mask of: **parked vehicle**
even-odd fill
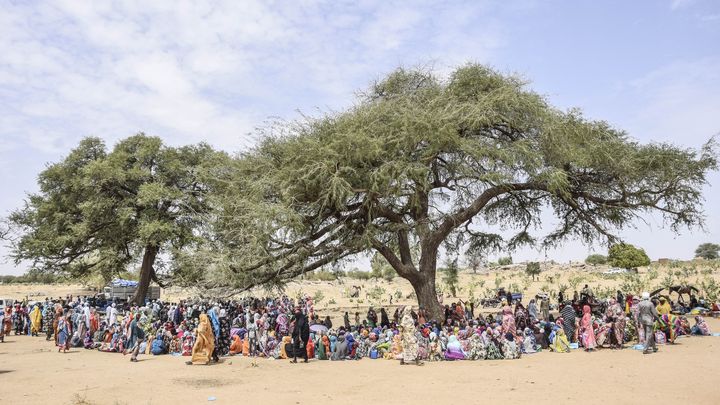
[[[499,300],[495,298],[484,298],[482,299],[481,300],[481,304],[483,308],[495,308],[500,304],[500,300]]]
[[[507,303],[511,305],[512,305],[517,302],[521,302],[523,297],[522,293],[518,292],[512,292],[511,295],[512,302]],[[501,287],[497,290],[496,297],[500,301],[507,298],[507,293],[505,289]]]
[[[95,300],[99,302],[126,302],[130,300],[134,297],[138,287],[138,281],[115,279],[103,288],[103,292],[95,296]],[[156,300],[160,298],[160,287],[156,286],[149,286],[145,299],[147,301],[152,300]]]

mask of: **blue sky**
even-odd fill
[[[0,0],[0,182],[0,216],[21,205],[26,192],[36,191],[36,176],[48,162],[58,161],[85,135],[101,136],[110,144],[142,130],[175,145],[205,141],[229,151],[240,151],[255,143],[254,129],[273,117],[296,119],[299,111],[310,114],[351,105],[355,92],[397,66],[430,65],[442,73],[468,61],[487,63],[503,71],[524,75],[533,87],[560,108],[580,107],[589,117],[606,120],[642,142],[662,141],[695,148],[720,131],[720,2],[713,0],[575,1],[312,1],[158,1],[96,2],[63,0],[46,2]],[[705,190],[707,221],[706,230],[693,230],[676,237],[652,216],[621,236],[646,248],[651,257],[689,258],[699,242],[720,242],[720,175],[713,173]],[[573,242],[552,252],[525,250],[514,254],[516,260],[552,258],[561,261],[584,258],[592,248]],[[26,268],[0,262],[0,273],[19,274]]]

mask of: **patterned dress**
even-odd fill
[[[423,336],[423,335],[418,332],[417,334],[418,342],[418,358],[422,360],[424,360],[428,359],[429,351],[429,339]]]
[[[43,313],[42,331],[50,336],[52,332],[53,326],[54,315],[54,311],[52,307],[46,307]],[[50,332],[50,334],[47,333]]]
[[[625,329],[626,321],[625,314],[621,306],[617,303],[613,303],[608,310],[613,317],[613,331],[618,345],[622,346],[625,340]]]
[[[515,341],[513,340],[504,339],[503,344],[503,353],[504,359],[520,359],[521,353]]]
[[[416,330],[413,319],[409,310],[405,310],[401,322],[402,331],[401,336],[401,342],[403,350],[402,355],[402,359],[406,362],[413,362],[418,360],[418,340],[416,334]]]
[[[216,340],[217,346],[217,354],[220,356],[228,355],[231,343],[230,334],[230,323],[227,317],[219,317],[220,333]]]
[[[485,359],[486,354],[486,350],[482,338],[479,334],[474,334],[469,340],[467,355],[467,360],[481,360]]]
[[[504,358],[504,357],[498,346],[497,341],[491,339],[485,348],[486,352],[485,359],[490,360],[499,360]]]
[[[436,334],[434,332],[430,333],[428,352],[428,356],[427,359],[430,361],[439,361],[443,359],[443,354],[441,346]]]

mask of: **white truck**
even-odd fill
[[[104,299],[110,302],[114,301],[121,302],[125,302],[130,300],[134,297],[138,287],[138,282],[130,280],[117,279],[112,281],[106,286],[103,289],[102,295]],[[146,296],[146,300],[156,300],[160,298],[161,289],[157,286],[149,286]]]

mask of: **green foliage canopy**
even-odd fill
[[[695,252],[695,256],[710,260],[718,259],[720,250],[720,245],[712,243],[704,243],[699,245]]]
[[[139,134],[119,141],[109,153],[103,141],[94,137],[86,138],[62,161],[50,165],[39,176],[40,192],[29,195],[24,207],[13,212],[8,220],[19,235],[13,246],[13,256],[16,261],[31,260],[34,268],[46,272],[66,274],[74,278],[86,276],[90,271],[102,274],[106,280],[123,272],[142,258],[140,291],[148,285],[150,278],[158,279],[154,265],[159,252],[175,254],[197,242],[195,232],[201,225],[210,209],[206,196],[209,192],[209,179],[218,177],[211,169],[225,158],[223,154],[216,152],[206,144],[178,147],[164,146],[159,138]]]
[[[498,265],[503,266],[509,265],[513,264],[513,260],[511,256],[506,256],[508,257],[500,257],[498,260]]]
[[[516,77],[504,75],[482,65],[471,64],[458,68],[445,79],[427,71],[399,69],[374,84],[345,110],[263,128],[260,146],[240,156],[227,173],[230,178],[213,201],[216,207],[208,245],[182,258],[184,280],[212,287],[226,285],[243,290],[259,284],[279,286],[296,276],[367,251],[378,251],[397,272],[412,283],[420,304],[437,317],[441,311],[435,292],[436,257],[442,244],[451,255],[465,245],[471,252],[509,251],[526,244],[556,245],[571,237],[589,242],[615,240],[614,233],[647,212],[660,212],[673,230],[702,223],[701,192],[708,171],[718,167],[713,141],[696,151],[665,144],[639,144],[605,122],[586,119],[578,110],[558,111]],[[559,220],[559,226],[546,236],[534,235],[542,210],[548,207]],[[497,228],[512,236],[506,238],[490,230]]]
[[[623,243],[619,243],[610,247],[608,253],[608,261],[611,266],[627,269],[636,268],[642,266],[646,266],[650,264],[650,260],[645,251],[630,244]]]

